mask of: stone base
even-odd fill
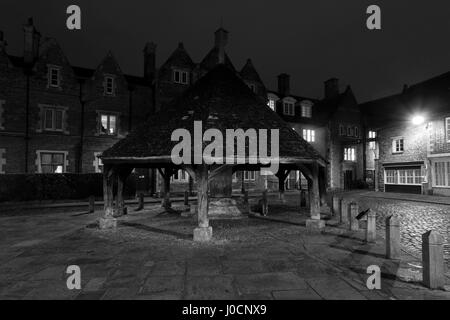
[[[117,219],[113,218],[105,218],[101,217],[99,220],[99,228],[102,229],[107,229],[116,228],[117,226]]]
[[[210,226],[205,228],[199,227],[194,229],[193,234],[193,240],[197,242],[206,242],[211,240],[212,238],[212,227]]]
[[[306,227],[308,230],[312,230],[316,231],[317,230],[321,230],[325,228],[325,222],[324,220],[316,219],[310,219],[306,220]]]
[[[209,219],[237,219],[246,217],[249,212],[249,205],[245,203],[243,198],[237,198],[226,197],[222,198],[210,198],[209,201],[208,215]]]

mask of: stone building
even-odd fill
[[[110,51],[95,69],[82,68],[71,65],[55,38],[41,38],[31,19],[23,26],[24,36],[24,52],[22,57],[7,54],[5,37],[0,32],[0,173],[28,173],[101,172],[103,166],[96,156],[124,137],[139,122],[153,112],[152,93],[151,83],[143,77],[137,77],[124,74]]]
[[[376,189],[387,192],[403,192],[421,194],[450,195],[450,72],[441,75],[411,86],[405,86],[401,93],[362,104],[361,109],[364,115],[370,138],[367,142],[367,149],[372,151],[373,157],[367,157],[367,167],[375,168],[376,176]]]
[[[325,83],[325,95],[323,99],[308,98],[291,93],[289,75],[281,74],[278,78],[278,89],[273,91],[267,90],[252,61],[248,59],[240,70],[236,69],[226,51],[229,35],[222,27],[215,32],[212,47],[199,62],[194,62],[183,43],[179,43],[173,52],[160,67],[156,66],[157,45],[148,42],[143,49],[143,77],[124,74],[110,51],[95,69],[72,66],[55,39],[42,38],[31,19],[24,25],[24,54],[19,57],[8,54],[5,40],[1,33],[0,48],[0,173],[76,172],[81,173],[102,172],[102,164],[97,155],[125,136],[135,126],[150,116],[158,117],[158,113],[168,107],[189,88],[221,61],[240,77],[262,102],[266,103],[286,121],[328,161],[327,169],[322,169],[321,179],[327,180],[327,189],[342,189],[354,186],[354,182],[364,178],[362,143],[362,129],[356,100],[350,87],[340,93],[338,79],[331,79]],[[237,171],[233,177],[233,189],[279,189],[277,177],[262,176],[256,171]],[[162,189],[162,178],[155,170],[144,170],[138,172],[138,190],[154,194]],[[193,188],[192,180],[186,171],[178,170],[171,178],[174,192]],[[290,173],[285,183],[287,189],[306,187],[306,181],[298,170]]]

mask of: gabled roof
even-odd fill
[[[200,68],[209,71],[211,70],[219,64],[219,48],[217,47],[213,47],[204,58],[201,62],[200,64]],[[227,54],[225,52],[225,61],[224,65],[234,71],[236,70]]]
[[[262,81],[251,60],[252,59],[247,59],[246,63],[240,72],[241,77],[245,80],[247,80],[262,83]]]
[[[164,68],[164,66],[174,66],[181,67],[192,68],[196,65],[195,64],[185,49],[183,44],[181,41],[178,46],[174,51],[169,57],[163,65],[162,68]]]
[[[181,128],[187,129],[194,138],[194,121],[202,121],[203,131],[212,128],[220,130],[225,138],[226,129],[279,129],[279,151],[280,157],[294,159],[298,161],[324,161],[316,150],[301,137],[284,121],[254,94],[242,80],[231,70],[223,65],[218,65],[190,88],[170,107],[156,114],[134,130],[126,137],[104,152],[102,156],[104,161],[112,163],[116,161],[126,160],[131,163],[158,158],[165,158],[169,163],[172,148],[179,142],[171,142],[172,131]]]
[[[365,115],[369,125],[376,127],[384,125],[387,121],[402,122],[406,122],[410,121],[411,117],[417,114],[422,114],[429,117],[445,113],[450,113],[450,71],[443,74],[405,88],[403,92],[360,104],[360,109]]]

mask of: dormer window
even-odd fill
[[[294,116],[295,114],[295,107],[294,103],[290,102],[283,102],[283,114],[286,115]]]
[[[271,99],[270,98],[267,104],[274,112],[275,110],[275,100]]]
[[[173,73],[173,80],[175,83],[182,84],[188,84],[189,82],[189,72],[180,70],[174,70]]]
[[[56,66],[48,66],[48,86],[50,87],[59,88],[60,86],[60,68]]]
[[[105,90],[105,94],[108,95],[114,95],[115,81],[114,77],[110,76],[105,76],[105,87],[104,85]]]

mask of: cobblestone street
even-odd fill
[[[384,238],[385,222],[385,218],[391,215],[395,215],[399,218],[401,225],[401,237],[402,245],[409,251],[415,255],[421,257],[421,235],[429,230],[434,230],[441,234],[445,239],[444,251],[447,267],[450,268],[450,205],[445,205],[392,199],[369,197],[371,196],[358,195],[357,197],[360,207],[360,211],[370,208],[377,212],[377,229]]]

